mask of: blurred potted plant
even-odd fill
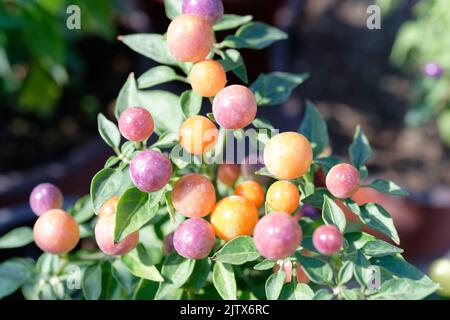
[[[396,38],[391,55],[391,61],[395,66],[403,68],[404,72],[414,77],[414,93],[412,105],[405,119],[406,124],[411,126],[424,125],[432,119],[436,119],[438,130],[442,140],[446,145],[450,147],[450,56],[448,50],[450,43],[448,32],[450,28],[450,13],[448,9],[448,0],[423,0],[416,3],[412,9],[413,19],[406,22],[402,25]],[[378,0],[386,15],[400,6],[403,2],[391,0]]]
[[[99,158],[104,159],[106,150],[93,148],[92,143],[74,150],[75,146],[92,138],[96,121],[96,113],[103,109],[100,105],[107,105],[112,95],[107,91],[114,90],[112,81],[120,76],[121,70],[117,71],[113,64],[114,54],[98,57],[98,50],[113,51],[114,36],[116,33],[115,12],[121,3],[117,1],[100,0],[96,1],[79,0],[71,1],[12,1],[0,1],[0,98],[2,102],[2,116],[0,122],[0,142],[2,146],[2,155],[0,163],[0,206],[4,206],[24,199],[36,180],[74,181],[61,186],[67,191],[76,190],[79,185],[88,183],[88,177],[83,178],[79,167],[96,170]],[[66,10],[71,4],[80,7],[80,29],[69,30],[66,23],[70,15]],[[111,60],[112,67],[103,72],[93,69],[106,58]],[[97,50],[92,50],[94,45]]]

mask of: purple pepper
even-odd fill
[[[212,249],[215,243],[215,235],[213,227],[205,220],[201,218],[191,218],[180,224],[175,232],[173,242],[174,247],[178,254],[188,259],[202,259],[208,256]]]
[[[154,192],[163,188],[167,183],[171,177],[172,173],[172,164],[168,158],[160,152],[152,150],[145,150],[138,153],[132,160],[130,164],[130,175],[133,182],[138,189],[144,192]]]
[[[442,67],[438,64],[434,62],[427,62],[422,68],[422,73],[426,76],[432,78],[437,79],[441,77],[443,73],[443,71]]]
[[[182,7],[182,14],[190,14],[198,16],[206,20],[212,24],[214,24],[219,21],[222,17],[224,13],[224,8],[223,4],[221,0],[184,0]]]
[[[61,208],[63,201],[63,196],[59,188],[54,185],[50,183],[43,183],[36,186],[32,191],[30,195],[29,201],[31,209],[35,214],[39,216],[44,213],[52,209],[57,209]]]

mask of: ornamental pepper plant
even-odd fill
[[[438,289],[438,285],[403,258],[399,238],[390,214],[377,203],[356,204],[352,199],[353,194],[362,186],[395,196],[407,196],[406,192],[392,181],[378,180],[368,183],[366,163],[371,155],[371,148],[362,128],[357,126],[347,164],[330,154],[327,126],[312,102],[306,101],[304,115],[297,132],[278,132],[267,119],[257,118],[257,109],[283,104],[294,89],[307,79],[308,75],[276,72],[261,75],[253,81],[248,78],[244,61],[239,49],[259,50],[288,37],[283,31],[245,16],[223,14],[223,6],[220,0],[180,1],[170,0],[165,2],[167,17],[172,20],[166,34],[136,34],[120,36],[119,40],[131,49],[160,64],[136,78],[131,73],[117,97],[114,122],[102,114],[98,115],[98,132],[115,153],[92,179],[90,194],[78,200],[73,207],[62,209],[63,196],[56,186],[46,183],[36,186],[30,197],[30,204],[37,217],[34,228],[19,227],[0,238],[0,248],[16,248],[34,241],[44,252],[36,262],[28,258],[13,258],[0,264],[0,298],[20,290],[26,299],[275,299],[302,300],[333,299],[424,299]],[[254,151],[238,161],[232,161],[227,157],[230,140],[243,143],[249,139]],[[153,87],[172,81],[183,82],[189,89],[179,95]],[[219,41],[215,35],[216,31],[230,31],[229,35]],[[240,80],[235,83],[227,79],[232,72]],[[209,112],[199,114],[203,105]],[[358,218],[348,219],[348,211]]]

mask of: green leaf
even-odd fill
[[[31,275],[30,269],[24,264],[13,260],[9,260],[4,262],[0,263],[0,299],[1,299],[13,293],[23,285],[30,279]]]
[[[160,283],[146,280],[141,278],[133,294],[133,300],[154,300],[157,291]]]
[[[333,271],[330,265],[322,260],[316,258],[304,256],[296,252],[296,257],[303,269],[303,270],[311,281],[318,284],[323,285],[333,285]]]
[[[325,176],[327,175],[330,169],[341,162],[338,158],[331,156],[327,157],[324,157],[315,159],[314,162],[316,164],[320,166],[321,166]]]
[[[167,256],[162,267],[161,273],[163,276],[166,282],[168,282],[176,287],[180,287],[184,285],[188,280],[192,273],[194,269],[195,264],[195,260],[187,259],[174,252]]]
[[[397,196],[407,196],[410,194],[409,193],[393,182],[389,180],[378,179],[374,181],[368,186],[368,187],[372,188],[382,193]]]
[[[168,148],[175,146],[178,142],[179,136],[178,132],[169,131],[165,131],[167,132],[162,133],[159,138],[151,147],[154,148],[159,148],[163,149]]]
[[[209,274],[211,270],[212,262],[207,258],[204,259],[196,261],[195,266],[190,279],[190,283],[191,283],[193,287],[195,292],[198,293],[205,285],[208,279]]]
[[[116,242],[122,241],[125,237],[138,230],[154,217],[158,209],[158,205],[149,206],[148,203],[151,202],[158,204],[159,200],[163,197],[164,189],[153,193],[144,193],[136,188],[132,188],[127,190],[120,199],[117,206],[116,220],[114,236]]]
[[[439,285],[435,283],[423,283],[415,281],[408,279],[390,279],[382,284],[378,292],[374,295],[369,297],[371,299],[401,300],[419,300],[423,299],[427,297],[436,291],[439,287]]]
[[[370,241],[365,244],[361,249],[364,255],[372,257],[382,257],[382,256],[399,254],[404,253],[402,249],[388,243],[384,241],[380,240],[376,240]]]
[[[121,89],[117,98],[116,102],[115,111],[115,115],[118,120],[120,115],[125,109],[129,107],[140,106],[141,104],[139,99],[137,86],[135,78],[134,73],[130,73],[125,83]]]
[[[345,287],[341,287],[340,290],[341,294],[345,300],[359,300],[360,298],[360,290],[359,288],[349,289]]]
[[[105,163],[104,168],[109,168],[113,167],[118,163],[120,162],[120,159],[116,156],[110,156]]]
[[[39,258],[36,264],[36,268],[38,272],[42,275],[48,276],[53,274],[57,272],[59,270],[60,264],[60,257],[56,255],[54,255],[47,253],[43,253]]]
[[[109,199],[113,196],[121,196],[123,192],[133,185],[129,175],[129,171],[128,167],[124,170],[108,168],[100,170],[93,178],[91,182],[90,193],[91,198],[92,206],[97,215],[101,206]]]
[[[121,153],[123,157],[130,159],[135,152],[136,151],[136,147],[134,142],[132,141],[128,141],[124,143],[123,144],[121,148]]]
[[[67,211],[74,217],[78,224],[81,224],[90,220],[95,214],[89,195],[85,195],[76,201],[75,205]]]
[[[189,118],[193,116],[198,115],[200,111],[202,106],[202,102],[203,98],[195,93],[193,90],[186,90],[180,97],[180,101],[179,103],[184,114],[185,118]]]
[[[29,227],[19,227],[7,233],[0,238],[0,249],[6,249],[17,248],[22,247],[29,244],[33,242],[33,230]]]
[[[296,74],[280,72],[273,72],[268,74],[260,74],[256,80],[251,86],[250,88],[253,92],[257,101],[258,106],[270,106],[282,104],[289,99],[294,89],[302,83],[308,78],[308,74]]]
[[[349,210],[359,216],[361,211],[359,205],[353,200],[351,198],[341,199],[342,202]]]
[[[331,300],[333,298],[333,294],[329,291],[325,289],[319,289],[315,294],[313,298],[313,300]]]
[[[352,143],[349,148],[350,158],[353,164],[357,169],[361,169],[362,166],[371,158],[372,152],[369,142],[362,128],[358,125],[355,132]]]
[[[372,203],[368,203],[361,207],[360,217],[363,222],[370,227],[386,235],[392,239],[395,243],[399,244],[400,240],[392,219],[390,215],[384,208],[377,204]]]
[[[414,266],[410,264],[401,257],[395,256],[385,256],[383,257],[375,257],[370,260],[372,264],[378,266],[390,275],[393,275],[397,277],[410,279],[418,282],[429,283],[434,283],[431,279]]]
[[[234,265],[241,265],[247,262],[254,261],[260,256],[254,244],[253,238],[249,236],[239,236],[229,241],[217,252],[215,254],[212,259]]]
[[[330,225],[334,225],[338,227],[342,234],[343,233],[344,233],[346,225],[346,219],[345,215],[340,207],[329,197],[325,195],[324,198],[324,202],[322,210],[322,217],[325,223]]]
[[[254,172],[255,175],[267,176],[272,178],[276,178],[268,171],[269,170],[265,167],[262,168]]]
[[[148,88],[165,83],[173,81],[179,81],[186,82],[187,80],[183,77],[177,74],[175,70],[168,66],[158,66],[149,70],[144,73],[137,79],[138,87],[139,89],[143,89]]]
[[[101,294],[102,288],[102,269],[100,264],[96,264],[88,267],[84,272],[82,282],[82,289],[84,297],[88,300],[98,300]]]
[[[146,108],[152,115],[155,125],[155,132],[159,135],[167,131],[178,132],[180,126],[184,119],[184,115],[179,105],[179,98],[174,94],[166,91],[154,90],[148,91],[139,91],[139,98],[142,103],[142,107]]]
[[[345,261],[338,273],[338,284],[341,285],[348,283],[352,278],[353,277],[354,269],[354,264],[350,261]]]
[[[237,293],[236,282],[232,265],[227,264],[217,261],[214,266],[213,271],[213,282],[214,286],[221,297],[225,300],[237,300]]]
[[[259,22],[251,22],[240,27],[237,31],[235,35],[228,35],[222,43],[222,45],[232,48],[236,48],[263,49],[269,46],[275,42],[281,40],[287,39],[288,35],[284,32],[267,24]]]
[[[271,123],[266,119],[262,118],[256,118],[252,123],[253,126],[258,129],[268,129],[272,130],[275,129]]]
[[[306,284],[302,283],[298,283],[296,287],[294,292],[295,300],[312,300],[314,297],[314,291]]]
[[[290,282],[283,285],[281,292],[278,298],[278,300],[295,300],[295,294],[294,296],[295,288],[294,283]]]
[[[154,299],[157,300],[181,300],[183,295],[183,289],[175,286],[171,284],[164,282],[160,282]]]
[[[373,236],[369,234],[362,232],[351,232],[353,233],[348,233],[344,235],[345,239],[357,250],[361,249],[365,244],[369,242],[378,239]]]
[[[372,282],[373,278],[374,268],[372,268],[370,263],[363,254],[359,251],[357,251],[356,255],[353,260],[354,266],[354,274],[356,279],[361,286],[366,287]]]
[[[166,206],[168,213],[170,217],[170,219],[173,223],[176,219],[175,214],[176,212],[174,207],[173,204],[171,197],[171,193],[170,192],[166,192],[165,194],[165,198]]]
[[[164,280],[157,268],[148,261],[148,257],[144,255],[143,249],[140,249],[139,244],[138,247],[129,253],[121,257],[121,260],[132,274],[138,277],[153,281],[160,282]]]
[[[220,31],[232,29],[239,27],[249,22],[254,18],[250,15],[242,16],[230,14],[224,14],[220,21],[219,21],[213,26],[213,30],[216,31]]]
[[[174,59],[170,54],[168,50],[167,43],[165,37],[159,34],[132,34],[130,35],[120,36],[117,38],[134,51],[159,63],[165,65],[178,66],[179,62]]]
[[[325,201],[324,198],[327,197],[331,198],[332,196],[330,192],[325,188],[316,188],[315,192],[308,196],[302,199],[302,202],[306,204],[310,205],[318,209],[322,209]]]
[[[246,85],[248,82],[248,77],[246,67],[242,56],[238,50],[232,49],[227,49],[223,54],[223,58],[217,61],[222,64],[223,67],[226,72],[231,71],[242,80]]]
[[[215,119],[214,115],[211,111],[211,113],[207,113],[207,117],[212,121],[216,123],[217,123]]]
[[[277,261],[266,259],[261,262],[257,264],[253,267],[256,270],[267,270],[271,269],[275,266],[276,262]]]
[[[298,132],[306,136],[311,143],[313,148],[314,157],[318,157],[325,149],[329,144],[328,131],[326,122],[323,119],[320,113],[314,104],[308,100],[306,103],[304,116],[299,128]]]
[[[164,0],[165,8],[165,12],[167,17],[171,20],[172,20],[176,17],[181,14],[182,10],[182,6],[183,0]]]
[[[132,294],[134,282],[135,277],[129,272],[127,267],[125,266],[121,260],[117,259],[112,262],[112,275],[117,282],[125,289],[128,295]]]
[[[268,300],[277,300],[280,295],[281,292],[283,287],[286,275],[284,271],[283,273],[281,270],[277,272],[272,274],[267,280],[265,284],[265,288],[266,296]]]
[[[117,127],[113,122],[107,119],[104,115],[100,113],[98,116],[98,129],[101,136],[106,143],[115,150],[118,150],[120,146],[121,135],[118,128]]]

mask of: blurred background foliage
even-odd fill
[[[420,0],[412,7],[412,19],[403,23],[398,33],[392,49],[390,60],[394,66],[402,68],[403,72],[414,78],[413,89],[413,99],[409,110],[405,117],[406,124],[412,126],[423,125],[432,119],[436,118],[440,136],[445,144],[450,145],[450,56],[449,52],[450,40],[448,33],[450,29],[450,13],[448,0]],[[397,0],[378,0],[384,14],[388,16],[401,5],[403,1]],[[431,64],[436,69],[433,73],[425,70],[427,64]]]
[[[0,95],[3,107],[16,108],[20,111],[31,112],[41,116],[46,116],[50,115],[61,98],[64,88],[83,76],[86,67],[76,48],[77,42],[87,34],[95,35],[111,41],[115,34],[115,28],[113,22],[113,11],[118,9],[117,1],[103,0],[87,1],[75,0],[4,0],[0,4]],[[67,9],[71,5],[79,5],[84,28],[79,31],[70,30],[66,27]]]

